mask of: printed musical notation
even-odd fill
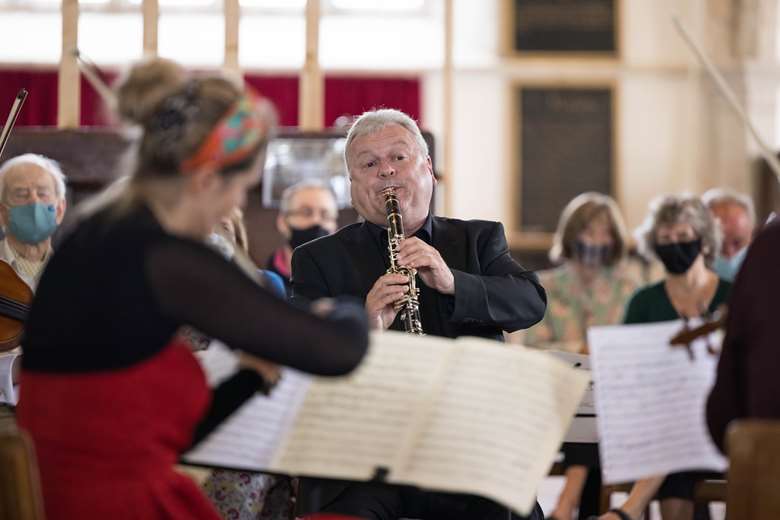
[[[705,421],[705,401],[714,381],[717,358],[707,353],[705,339],[696,340],[691,346],[694,356],[692,360],[684,349],[670,347],[668,340],[682,328],[680,321],[653,324],[600,327],[589,328],[588,339],[591,350],[591,363],[595,385],[596,407],[601,444],[600,448],[605,482],[609,484],[632,481],[649,476],[694,469],[723,471],[727,462],[718,452],[708,434]]]
[[[370,353],[357,370],[345,378],[311,378],[287,371],[270,398],[256,397],[184,458],[189,463],[350,480],[369,480],[381,472],[386,481],[434,489],[481,494],[495,499],[525,515],[533,505],[537,486],[548,472],[589,381],[587,374],[543,353],[475,338],[452,340],[390,332],[374,333]]]

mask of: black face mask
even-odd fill
[[[318,238],[329,235],[329,232],[320,225],[315,224],[315,225],[305,228],[299,229],[290,227],[291,235],[288,241],[289,245],[293,250],[299,246]]]
[[[578,239],[575,243],[575,253],[577,260],[587,267],[600,267],[606,265],[609,257],[612,251],[612,245],[594,245],[588,244]]]
[[[691,267],[701,252],[701,239],[687,242],[677,242],[664,245],[656,245],[655,252],[664,265],[668,273],[678,275],[687,272]]]

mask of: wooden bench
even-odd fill
[[[32,443],[28,435],[20,430],[0,433],[0,489],[0,518],[20,520],[41,520],[45,519],[37,464]]]
[[[737,421],[731,425],[727,433],[727,448],[730,464],[727,489],[727,520],[777,520],[780,516],[780,421],[758,420],[749,421]]]

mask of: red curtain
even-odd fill
[[[81,81],[81,89],[80,93],[81,113],[80,117],[82,126],[105,126],[110,125],[114,118],[110,113],[97,91],[93,89],[90,83],[89,83],[82,74]],[[102,78],[108,86],[112,84],[117,75],[115,72],[102,72]]]
[[[56,125],[57,115],[57,74],[56,70],[40,69],[1,69],[0,74],[0,125],[4,124],[13,101],[21,87],[27,89],[29,94],[15,124],[22,126],[45,125],[45,126]]]
[[[358,115],[366,110],[379,107],[398,108],[419,121],[421,112],[420,78],[367,77],[363,76],[334,76],[325,78],[325,126],[331,126],[338,117],[343,115],[350,116]],[[57,113],[57,70],[49,68],[2,68],[0,72],[0,118],[3,122],[14,98],[20,88],[27,88],[29,95],[17,121],[18,126],[47,126],[56,125]],[[298,122],[298,109],[299,93],[297,76],[247,74],[246,81],[275,104],[279,113],[280,124],[284,126],[296,126]],[[100,126],[108,124],[110,120],[99,97],[86,80],[82,77],[81,88],[81,125],[86,126]],[[108,71],[103,74],[109,83],[117,76],[115,72]]]
[[[0,69],[0,114],[3,124],[14,98],[21,88],[27,89],[29,94],[17,120],[17,126],[55,126],[57,121],[58,94],[58,71],[51,69]],[[109,118],[97,93],[82,76],[80,97],[81,109],[81,125],[86,126],[99,126],[108,124]],[[112,81],[116,74],[105,74],[107,81]]]
[[[282,126],[294,126],[298,125],[299,97],[298,78],[294,76],[271,76],[251,74],[246,74],[245,79],[246,83],[250,85],[261,94],[272,101],[276,107],[279,117],[279,124]]]
[[[420,78],[374,78],[359,76],[361,77],[325,77],[325,126],[332,126],[336,119],[341,116],[356,116],[365,111],[377,108],[396,108],[406,113],[419,122],[421,114]]]

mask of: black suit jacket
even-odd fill
[[[442,330],[435,331],[446,337],[477,336],[503,340],[502,330],[511,331],[529,327],[542,319],[546,305],[546,295],[535,274],[524,269],[510,256],[502,225],[496,222],[470,221],[433,217],[431,221],[431,242],[455,275],[455,296],[442,296],[436,300],[438,311],[444,319],[439,320]],[[386,273],[387,255],[372,233],[369,223],[348,225],[332,235],[315,240],[295,249],[292,259],[292,277],[293,299],[301,304],[322,297],[352,296],[363,300],[378,278]],[[301,479],[297,508],[298,515],[315,511],[332,502],[347,486],[344,482]],[[430,334],[428,325],[423,319],[423,329]]]
[[[546,295],[533,272],[526,270],[513,259],[509,252],[502,224],[495,222],[472,220],[467,221],[433,216],[431,224],[431,241],[453,273],[455,281],[455,297],[439,298],[438,311],[443,315],[441,335],[446,337],[471,336],[502,339],[504,330],[509,332],[529,327],[542,319],[546,305]],[[293,296],[295,300],[312,300],[323,297],[353,296],[364,300],[376,280],[386,272],[386,251],[381,251],[366,222],[345,226],[335,234],[312,241],[297,248],[292,256],[292,274]]]

